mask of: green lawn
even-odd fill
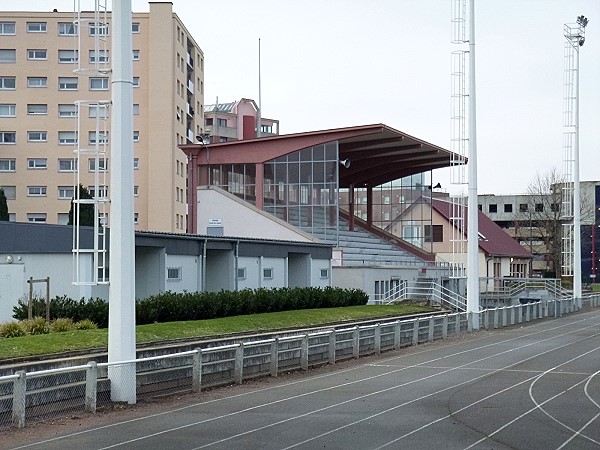
[[[351,307],[301,310],[230,317],[197,321],[160,323],[136,326],[137,343],[144,343],[174,339],[227,335],[232,333],[261,332],[278,329],[297,327],[308,327],[348,320],[357,320],[404,315],[428,312],[431,308],[409,305],[367,305]],[[98,329],[9,338],[0,338],[0,360],[11,358],[89,349],[106,349],[108,337],[107,329]]]

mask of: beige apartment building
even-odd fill
[[[0,185],[7,195],[10,220],[24,222],[67,223],[78,167],[81,184],[91,189],[93,195],[110,197],[110,108],[101,107],[101,102],[110,101],[110,11],[96,23],[92,12],[78,16],[72,11],[49,12],[0,12]],[[134,183],[136,230],[186,232],[186,185],[187,159],[177,145],[194,142],[196,136],[202,132],[204,63],[203,52],[173,10],[171,2],[150,2],[149,12],[133,13],[132,26],[133,45]],[[77,147],[95,146],[97,142],[107,143],[106,160],[97,161],[94,157],[81,156],[77,162]],[[98,172],[104,180],[96,193],[94,178]],[[106,122],[108,129],[98,128],[98,122]]]

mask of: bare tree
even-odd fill
[[[565,177],[555,168],[551,168],[547,173],[538,173],[528,186],[527,191],[527,205],[519,205],[517,216],[518,224],[515,224],[521,241],[527,243],[530,251],[539,256],[543,255],[546,261],[547,275],[554,277],[560,277],[561,273],[563,224],[568,220],[564,214],[564,205],[567,193]],[[586,217],[590,214],[591,204],[587,197],[581,196],[581,216]]]

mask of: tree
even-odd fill
[[[4,191],[1,187],[0,190],[0,221],[9,221],[9,217],[7,201]]]
[[[527,188],[527,204],[518,206],[517,221],[516,227],[519,231],[520,240],[526,244],[530,252],[545,256],[548,277],[561,277],[563,224],[568,223],[570,219],[565,216],[566,192],[565,188],[566,182],[565,177],[556,168],[552,168],[548,172],[536,175]],[[581,197],[581,215],[585,215],[590,207],[589,199]]]
[[[82,203],[84,204],[79,204],[80,218],[79,224],[82,226],[94,226],[94,205],[92,204]],[[79,199],[93,199],[93,197],[90,193],[85,187],[80,184],[79,187]],[[74,212],[74,202],[72,199],[71,203],[71,207],[69,213],[68,225],[72,225],[75,223],[76,215]]]

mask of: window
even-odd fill
[[[46,186],[28,186],[27,189],[27,195],[30,196],[46,196],[46,192],[47,190]]]
[[[418,225],[409,224],[407,225],[403,225],[402,230],[402,238],[413,245],[417,246],[421,246],[421,239],[420,235],[421,229]]]
[[[139,213],[135,212],[134,215],[134,224],[138,224],[139,222]]]
[[[28,104],[27,107],[27,114],[30,115],[46,115],[47,113],[47,104]]]
[[[522,212],[527,212],[528,210],[528,204],[520,204],[519,207],[519,211]]]
[[[58,50],[58,57],[59,63],[77,63],[78,61],[78,50]]]
[[[443,242],[443,225],[424,225],[424,242]]]
[[[31,142],[46,142],[47,140],[47,132],[45,131],[28,131],[27,135],[28,137],[28,141]]]
[[[58,107],[58,113],[59,117],[77,117],[78,113],[78,110],[77,105],[73,104],[59,104]]]
[[[559,212],[560,210],[560,204],[555,203],[551,203],[550,206],[551,211],[554,212]]]
[[[76,145],[78,141],[78,139],[77,132],[73,131],[59,131],[59,144],[64,145]]]
[[[71,159],[59,159],[58,162],[58,171],[61,172],[75,172],[77,169],[77,159],[73,159],[69,158]]]
[[[139,158],[134,158],[133,166],[134,170],[138,170],[139,168]]]
[[[43,33],[47,31],[47,23],[45,22],[28,22],[27,25],[27,32],[38,33]]]
[[[4,159],[0,159],[0,172],[15,172],[16,168],[16,161],[15,159],[11,159],[3,158]]]
[[[58,198],[61,199],[70,199],[74,198],[74,187],[72,186],[58,186]]]
[[[137,186],[134,186],[134,196],[138,196],[139,194],[139,186],[135,185]]]
[[[46,223],[46,219],[47,217],[46,213],[29,213],[28,212],[27,217],[28,222],[42,223]]]
[[[14,49],[0,49],[0,63],[12,63],[16,62],[16,50]]]
[[[132,33],[139,33],[140,31],[140,23],[136,22],[133,22],[132,25]]]
[[[133,51],[133,60],[136,61],[140,59],[140,50],[136,50],[138,49],[134,50]]]
[[[482,204],[478,204],[478,210],[481,211],[483,210],[483,206]]]
[[[140,86],[140,81],[139,77],[133,77],[133,87],[136,88]]]
[[[138,107],[141,105],[137,104],[133,104],[133,115],[139,115],[140,108]]]
[[[15,144],[16,142],[16,132],[12,131],[0,131],[0,144]]]
[[[33,88],[43,88],[47,87],[47,78],[45,77],[28,77],[27,79],[27,83],[28,87]]]
[[[488,212],[491,213],[497,213],[497,204],[490,204],[488,207]]]
[[[245,280],[247,276],[247,272],[246,268],[238,268],[237,271],[237,279],[240,280]]]
[[[329,277],[329,270],[327,269],[320,269],[320,278],[323,279],[328,279]]]
[[[95,145],[96,143],[101,144],[109,143],[108,142],[109,139],[108,132],[101,132],[91,131],[88,133],[89,143],[91,145]]]
[[[3,189],[5,196],[7,200],[15,200],[16,198],[16,186],[0,186],[0,189]]]
[[[61,36],[76,36],[77,34],[77,26],[75,23],[69,22],[59,22],[58,25],[58,34]]]
[[[16,115],[16,104],[0,104],[0,117],[15,117]]]
[[[266,279],[273,279],[273,268],[264,268],[263,271],[263,278]]]
[[[104,158],[99,158],[98,161],[98,171],[100,172],[104,172],[108,171],[108,159]],[[95,171],[96,165],[96,159],[94,158],[89,158],[88,161],[88,170],[91,172]]]
[[[217,126],[220,127],[227,127],[227,119],[217,118]]]
[[[107,50],[100,50],[96,51],[94,50],[90,50],[89,53],[89,60],[91,64],[96,63],[108,63],[109,61],[109,51]]]
[[[91,78],[90,79],[90,90],[108,90],[109,88],[109,81],[108,77],[93,77]]]
[[[14,22],[0,22],[0,35],[15,35],[16,33],[16,23]]]
[[[46,60],[47,58],[47,50],[45,49],[28,49],[27,52],[27,56],[28,60]]]
[[[504,204],[504,212],[507,213],[512,213],[513,211],[513,205],[511,204]]]
[[[182,271],[181,267],[167,267],[167,281],[180,281],[181,279],[181,271]]]
[[[543,212],[544,210],[544,205],[540,203],[536,203],[535,206],[535,212]]]
[[[106,36],[109,34],[108,23],[105,23],[99,22],[97,23],[90,23],[89,30],[89,35],[92,36],[98,35],[99,36]]]
[[[16,87],[16,77],[12,76],[0,76],[0,89],[5,90],[14,90]]]
[[[99,185],[98,188],[98,198],[108,198],[108,188],[107,186]],[[92,197],[96,197],[96,193],[95,186],[89,186],[88,189],[89,192]]]
[[[76,77],[59,77],[58,81],[59,85],[59,90],[77,90],[78,88],[78,78]]]
[[[46,158],[42,158],[36,159],[32,158],[27,160],[28,162],[28,169],[47,169],[47,160]]]
[[[106,119],[109,115],[108,110],[108,105],[89,105],[89,117],[91,118],[95,118],[97,117]]]
[[[133,140],[134,142],[138,142],[140,137],[140,132],[138,131],[133,131]]]

